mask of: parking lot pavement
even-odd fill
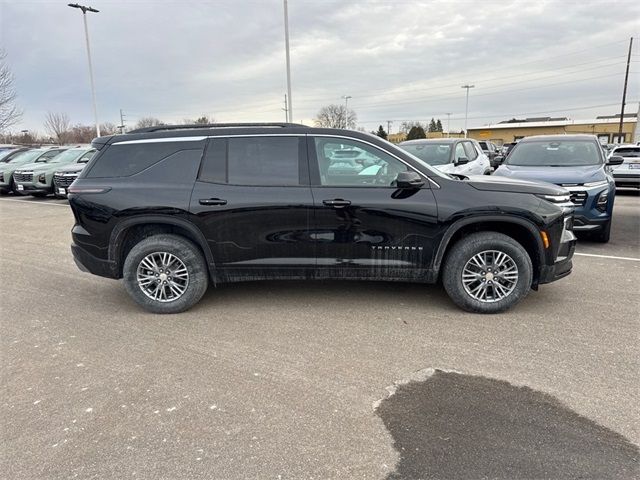
[[[72,215],[64,201],[0,198],[1,297],[0,303],[2,472],[5,478],[389,478],[430,477],[554,478],[556,474],[602,473],[602,478],[638,478],[639,421],[637,408],[639,367],[640,197],[632,194],[617,197],[612,240],[607,246],[581,241],[577,252],[595,256],[576,256],[573,275],[532,293],[514,309],[501,315],[481,316],[461,312],[448,299],[442,288],[400,283],[294,282],[240,283],[212,289],[194,309],[178,316],[153,316],[133,305],[120,283],[79,272],[73,263],[69,249]]]

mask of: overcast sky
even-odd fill
[[[518,116],[567,116],[578,119],[619,112],[629,38],[636,37],[627,100],[640,101],[640,1],[537,0],[519,1],[463,1],[289,0],[294,121],[310,123],[322,105],[343,102],[342,95],[352,96],[348,103],[358,115],[358,124],[370,131],[392,119],[394,132],[402,121],[441,118],[446,129],[446,113],[451,112],[451,130],[463,128],[465,107],[464,83],[474,84],[469,100],[469,126],[478,126]],[[101,12],[88,16],[100,121],[119,123],[119,108],[124,110],[128,126],[144,116],[155,116],[168,123],[206,114],[221,122],[250,121],[284,121],[283,103],[286,86],[282,0],[219,0],[203,1],[84,0]],[[68,1],[0,0],[0,47],[5,48],[15,79],[24,121],[13,129],[41,130],[46,111],[67,112],[73,123],[93,123],[81,11],[67,7]],[[636,112],[639,104],[632,103],[627,109]]]

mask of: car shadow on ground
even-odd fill
[[[394,439],[394,447],[399,453],[400,459],[394,472],[388,475],[387,479],[476,479],[480,478],[515,479],[549,478],[616,479],[638,478],[639,449],[622,436],[572,411],[552,396],[526,387],[517,387],[506,382],[488,378],[437,370],[423,381],[415,381],[398,386],[394,394],[381,401],[375,410]]]

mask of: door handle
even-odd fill
[[[202,205],[214,206],[217,205],[226,205],[227,201],[223,199],[215,198],[211,198],[207,199],[200,199],[199,202]]]
[[[342,199],[334,199],[330,200],[323,200],[323,204],[334,208],[342,208],[351,205],[351,201]]]

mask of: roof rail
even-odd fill
[[[276,127],[280,128],[295,127],[306,127],[302,124],[288,123],[215,123],[211,124],[195,124],[173,125],[160,125],[136,129],[128,132],[128,134],[145,133],[176,130],[191,129],[223,128],[244,127]]]

